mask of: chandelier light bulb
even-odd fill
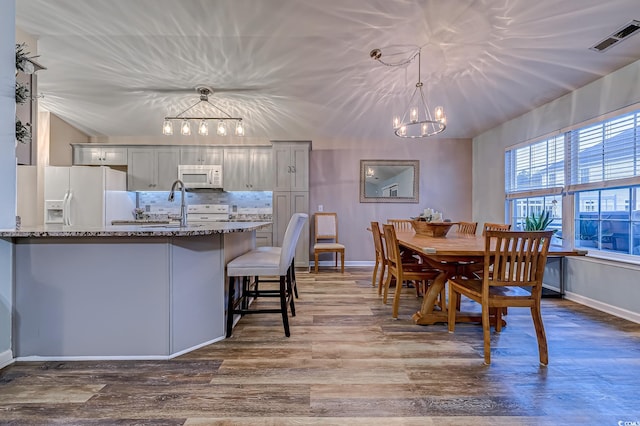
[[[437,121],[441,121],[445,119],[444,108],[441,106],[437,106],[435,109],[435,118]]]
[[[407,132],[407,127],[406,125],[402,125],[399,130],[398,132],[400,136],[406,136]]]
[[[416,123],[418,120],[418,108],[416,107],[412,107],[410,110],[410,120],[412,123]]]
[[[225,136],[227,133],[226,125],[225,124],[223,120],[221,120],[218,122],[217,129],[217,135],[221,136]]]
[[[169,120],[165,120],[163,126],[163,134],[166,135],[173,135],[173,123]]]
[[[183,120],[181,127],[181,134],[186,136],[191,135],[191,129],[190,122],[187,120]]]
[[[426,123],[422,123],[421,128],[421,135],[423,136],[427,134],[428,132],[428,124]]]
[[[207,120],[202,120],[199,125],[198,130],[199,135],[206,136],[208,135],[208,123],[205,121]]]
[[[236,136],[244,136],[245,131],[244,128],[244,127],[241,121],[238,121],[236,125],[235,132]]]
[[[398,129],[400,126],[400,117],[398,116],[394,116],[393,119],[393,129]]]

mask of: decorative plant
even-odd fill
[[[33,68],[28,56],[30,53],[26,51],[26,43],[16,44],[16,56],[15,60],[16,76],[18,71],[25,72],[33,72]],[[21,143],[28,143],[31,139],[31,125],[28,123],[23,123],[16,115],[16,128],[15,135],[17,141]],[[16,81],[15,88],[15,100],[17,104],[24,104],[29,98],[29,90],[27,86]]]
[[[15,97],[16,103],[20,104],[24,104],[28,99],[29,95],[29,90],[26,85],[24,85],[18,82],[16,82],[15,89]]]
[[[26,67],[28,62],[30,52],[25,52],[26,42],[21,44],[16,44],[16,48],[15,67],[17,71],[25,72],[27,71]]]
[[[21,143],[28,143],[31,139],[31,125],[28,123],[23,124],[20,119],[16,118],[16,127],[15,131],[16,135],[16,140]]]
[[[546,209],[537,215],[534,211],[528,216],[526,217],[525,222],[524,231],[530,231],[545,230],[550,223],[551,223],[553,219],[548,211]]]

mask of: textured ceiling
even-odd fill
[[[101,136],[160,136],[163,116],[176,114],[197,100],[195,86],[206,85],[218,91],[209,100],[231,114],[243,117],[247,125],[247,136],[272,139],[368,139],[391,134],[391,115],[404,110],[418,78],[417,62],[399,67],[386,67],[368,57],[372,49],[381,48],[384,60],[397,61],[422,47],[421,75],[430,106],[444,105],[449,125],[440,138],[469,138],[592,81],[640,58],[640,35],[633,36],[602,54],[588,49],[632,19],[640,19],[639,0],[275,0],[55,0],[16,0],[18,28],[38,38],[38,61],[48,69],[38,74],[42,106],[91,135]]]

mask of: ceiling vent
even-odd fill
[[[625,25],[620,28],[613,33],[590,48],[592,50],[599,52],[603,52],[627,38],[636,33],[640,28],[640,21],[636,20],[632,20],[632,21]]]

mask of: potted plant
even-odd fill
[[[553,219],[548,211],[545,210],[538,214],[533,212],[525,218],[524,231],[534,231],[545,230],[550,223],[551,223]]]

